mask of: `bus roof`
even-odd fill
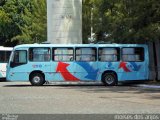
[[[0,46],[0,50],[3,51],[1,50],[8,51],[12,51],[14,49],[12,47],[8,47]]]
[[[14,47],[14,49],[21,48],[36,47],[147,47],[147,45],[145,44],[21,44],[23,45],[18,45]]]

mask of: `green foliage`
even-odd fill
[[[91,22],[91,4],[89,0],[83,0],[82,3],[82,14],[83,12],[82,17],[82,22],[83,26],[82,24],[82,29],[83,33],[82,31],[83,35],[82,34],[83,38],[82,36],[83,39],[83,42],[86,43],[88,42],[88,38],[90,34],[91,30],[90,32]]]
[[[44,0],[7,0],[0,10],[0,35],[1,39],[3,34],[4,38],[9,41],[12,42],[16,41],[19,44],[26,43],[30,43],[46,41],[47,36],[46,29],[47,28],[46,25],[47,20],[46,15],[46,1]]]
[[[82,12],[82,20],[83,22],[82,27],[83,39],[83,43],[88,43],[88,38],[91,33],[91,25],[93,28],[93,32],[98,34],[97,41],[103,40],[106,41],[110,41],[118,43],[143,43],[147,41],[154,41],[160,38],[160,1],[156,0],[83,0],[82,7],[83,5]],[[2,46],[2,42],[7,43],[11,43],[15,42],[19,44],[26,43],[32,43],[46,41],[47,37],[47,27],[46,22],[47,24],[46,9],[46,0],[0,0],[0,42]],[[103,37],[101,33],[105,33],[109,36]],[[92,19],[90,18],[92,14]]]
[[[154,41],[158,39],[160,39],[160,1],[154,0],[85,0],[85,2],[90,3],[93,8],[92,13],[93,11],[94,20],[93,18],[92,23],[93,29],[95,33],[104,32],[108,34],[109,35],[108,37],[103,39],[105,41],[110,41],[118,43],[143,43],[147,41]],[[89,14],[88,17],[86,16],[82,19],[91,18]],[[85,20],[83,22],[83,27],[86,25]],[[89,24],[89,28],[91,27],[91,24]],[[83,31],[84,34],[87,31]],[[89,33],[91,31],[88,29]]]
[[[7,36],[11,33],[8,31],[9,26],[11,23],[11,18],[10,20],[9,15],[2,10],[0,10],[0,19],[1,17],[0,22],[0,30],[1,36]]]

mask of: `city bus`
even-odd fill
[[[9,60],[10,55],[13,48],[11,47],[6,47],[0,46],[0,80],[4,80],[6,77],[6,66]]]
[[[112,86],[117,85],[119,81],[142,80],[148,80],[149,76],[149,69],[148,46],[144,44],[70,44],[66,45],[58,44],[25,44],[23,45],[19,45],[14,48],[11,55],[7,69],[7,80],[12,81],[30,81],[31,85],[38,86],[42,85],[46,82],[61,81],[72,81],[76,82],[83,81],[94,81],[101,82],[107,86]]]

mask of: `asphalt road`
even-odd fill
[[[127,114],[125,113],[132,114],[143,114],[141,113],[153,114],[160,113],[160,89],[152,89],[137,87],[129,85],[125,86],[123,85],[112,87],[106,87],[99,84],[72,84],[64,83],[66,84],[61,83],[49,85],[45,85],[40,87],[36,87],[32,86],[27,82],[0,82],[0,113],[19,114]]]

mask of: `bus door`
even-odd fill
[[[86,47],[80,48],[82,47],[77,47],[75,50],[75,61],[76,65],[75,76],[81,80],[88,81],[92,80],[93,81],[97,80],[98,69],[97,66],[97,49],[93,47]]]
[[[148,75],[147,70],[148,66],[148,62],[146,61],[149,61],[145,59],[145,53],[146,53],[144,48],[142,47],[125,47],[123,48],[122,49],[122,60],[119,64],[119,71],[120,75],[119,73],[120,80],[143,80],[147,79]]]
[[[10,76],[12,80],[24,80],[28,79],[27,76],[28,76],[27,73],[27,61],[28,63],[27,55],[27,51],[29,50],[25,49],[16,49],[18,50],[14,50],[11,60],[9,64],[8,70],[7,70],[9,74],[10,72],[9,78]],[[9,69],[10,68],[12,69]]]
[[[52,57],[53,61],[51,66],[51,70],[53,74],[52,77],[53,75],[53,80],[64,81],[79,81],[77,80],[79,79],[74,76],[76,67],[75,69],[74,56],[74,49],[71,47],[56,47],[58,48],[53,48],[52,51]]]

